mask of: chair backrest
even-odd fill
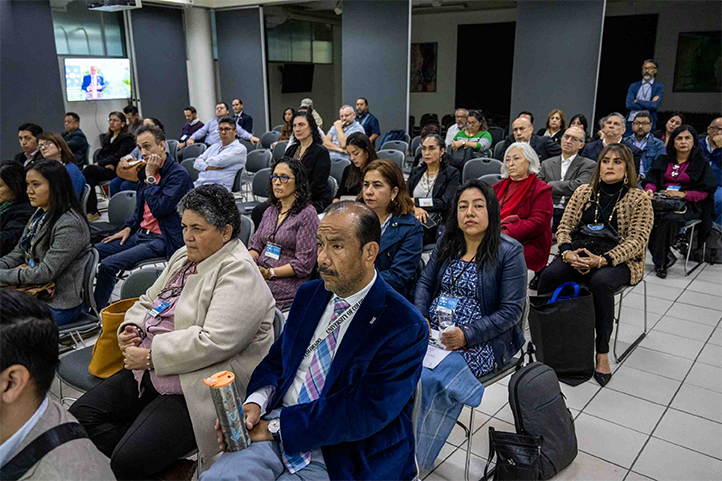
[[[241,226],[239,238],[247,248],[251,239],[255,232],[255,226],[251,218],[245,215],[241,215]]]
[[[271,131],[264,133],[261,137],[260,142],[261,140],[261,146],[266,149],[269,149],[272,143],[277,141],[279,136],[280,136],[281,132],[275,131]]]
[[[134,271],[123,283],[120,292],[120,299],[127,299],[141,296],[153,285],[163,272],[162,268],[147,267]]]
[[[462,177],[462,183],[470,179],[480,177],[487,174],[499,174],[501,171],[502,163],[496,159],[486,158],[475,158],[470,160],[464,165]]]
[[[87,215],[87,206],[91,190],[92,189],[89,184],[86,183],[83,189],[80,200],[81,206],[83,213]]]
[[[99,313],[95,302],[94,291],[94,286],[98,265],[100,261],[100,256],[97,250],[94,247],[90,249],[90,255],[88,260],[84,269],[83,287],[83,291],[82,295],[84,304],[90,309],[95,316],[99,317]]]
[[[383,144],[379,150],[396,150],[401,152],[405,154],[408,150],[409,147],[407,142],[401,141],[395,140],[397,141],[388,141]]]
[[[327,184],[326,191],[330,190],[332,195],[331,194],[332,199],[334,197],[338,191],[338,183],[334,177],[333,176],[329,176],[327,182]]]
[[[236,174],[234,180],[234,181],[231,192],[240,192],[242,191],[243,179],[244,169],[240,169]]]
[[[282,312],[277,308],[275,308],[274,318],[273,322],[274,336],[274,341],[278,339],[281,335],[285,321],[285,318]]]
[[[204,152],[207,148],[206,143],[197,142],[193,144],[188,145],[181,150],[182,159],[196,158],[197,157]]]
[[[97,157],[101,149],[99,148],[93,152],[92,159],[93,164],[97,163]]]
[[[492,126],[488,128],[488,132],[491,134],[492,138],[492,145],[495,145],[500,142],[504,139],[504,129],[500,127],[496,126]]]
[[[282,158],[285,154],[286,149],[288,145],[288,141],[278,141],[276,145],[274,146],[272,156],[273,160],[278,160]]]
[[[171,139],[167,139],[166,141],[168,148],[169,151],[172,157],[178,162],[180,162],[179,155],[178,146],[179,142],[177,140]]]
[[[479,177],[479,180],[491,186],[492,186],[496,183],[502,180],[502,176],[500,174],[496,174],[492,173],[493,174],[486,174]]]
[[[503,141],[501,141],[495,145],[493,155],[495,159],[502,159],[504,152],[506,148],[506,142],[502,140]]]
[[[283,128],[283,124],[279,125],[277,125],[272,129],[273,131],[282,132]]]
[[[415,153],[417,148],[421,146],[421,138],[420,136],[416,136],[411,140],[410,147],[409,153]]]
[[[348,166],[352,163],[348,160],[344,159],[339,159],[337,160],[331,160],[331,166],[330,175],[335,179],[339,185],[341,184],[343,173],[347,166]]]
[[[397,164],[402,170],[405,157],[404,153],[398,150],[379,150],[377,153],[379,159],[386,159],[391,160]]]
[[[251,173],[256,173],[262,169],[269,167],[273,158],[272,153],[268,150],[255,150],[248,153],[245,168],[246,172]]]
[[[444,129],[448,129],[450,126],[454,124],[455,120],[455,115],[453,114],[447,114],[443,116],[441,120],[441,124]]]
[[[255,197],[267,197],[268,193],[268,189],[270,185],[270,176],[272,172],[272,168],[266,167],[256,172],[253,178],[252,185],[252,192]]]
[[[132,190],[127,190],[116,193],[110,200],[108,206],[108,215],[109,223],[116,225],[123,225],[127,219],[132,216],[136,208],[136,191]]]
[[[192,158],[188,158],[181,162],[181,166],[186,169],[190,177],[192,182],[194,182],[198,179],[199,173],[194,167],[195,156]]]
[[[238,139],[240,143],[246,147],[247,152],[250,152],[256,150],[257,146],[257,145],[247,140],[243,139]]]

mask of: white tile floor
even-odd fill
[[[556,476],[554,480],[618,480],[623,481],[674,480],[722,480],[722,325],[722,265],[704,265],[686,278],[680,261],[671,268],[667,279],[657,279],[649,262],[646,269],[649,333],[636,350],[619,365],[612,364],[614,375],[607,387],[601,388],[593,379],[576,387],[562,385],[567,404],[574,414],[579,453],[574,462]],[[514,431],[513,418],[508,405],[507,378],[487,388],[475,419],[475,433],[472,440],[471,479],[479,479],[483,472],[488,454],[488,426],[499,430]],[[463,432],[454,431],[432,471],[422,473],[422,478],[429,481],[463,480],[465,455]],[[643,331],[643,289],[641,284],[626,295],[623,303],[619,347],[619,353]],[[468,422],[468,410],[459,419]]]

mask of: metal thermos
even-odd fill
[[[247,428],[242,407],[242,401],[235,380],[234,374],[229,371],[221,371],[204,380],[205,384],[209,386],[217,415],[222,430],[227,452],[239,451],[250,446],[251,442]]]

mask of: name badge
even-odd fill
[[[270,258],[275,260],[279,260],[281,252],[281,246],[270,242],[266,244],[265,255]]]
[[[668,187],[667,185],[667,190],[674,191],[679,191],[681,187],[680,185],[669,185]]]
[[[451,298],[443,296],[441,296],[437,305],[437,307],[442,307],[450,310],[455,311],[458,304],[459,300],[455,298]]]
[[[433,198],[419,198],[419,203],[420,207],[433,207]]]
[[[595,231],[602,231],[600,230],[604,229],[604,224],[596,223],[598,224],[588,224],[587,227],[592,230]]]
[[[159,315],[169,307],[169,304],[166,302],[161,302],[161,303],[154,307],[149,313],[154,318],[158,316]]]
[[[185,141],[188,136],[189,135],[185,135],[185,134],[181,136],[180,139],[181,141]]]
[[[30,268],[35,267],[35,264],[34,259],[30,258],[31,259],[28,259],[27,264]]]

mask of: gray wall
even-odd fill
[[[345,0],[343,4],[342,47],[342,103],[354,105],[357,97],[362,96],[368,98],[370,111],[378,118],[382,133],[394,129],[408,130],[407,102],[408,92],[409,12],[410,4],[409,0],[387,0],[383,1]]]
[[[186,62],[186,45],[182,9],[144,6],[142,9],[131,11],[139,91],[141,102],[141,112],[143,116],[158,118],[164,125],[167,137],[171,139],[177,139],[185,122],[183,110],[190,103]]]
[[[526,110],[535,114],[535,129],[542,128],[550,111],[557,108],[571,115],[582,112],[594,119],[594,111],[602,26],[605,10],[605,0],[588,0],[575,2],[519,0],[517,8],[514,65],[512,84],[512,94],[510,118],[515,118],[519,111]]]
[[[254,134],[259,137],[273,126],[267,126],[267,116],[264,98],[266,88],[263,76],[264,64],[262,54],[263,38],[260,25],[262,9],[256,7],[235,10],[215,11],[220,85],[222,99],[230,105],[233,98],[240,97],[244,103],[244,111],[254,118]]]
[[[0,1],[0,38],[1,52],[0,69],[2,76],[0,83],[0,107],[2,114],[0,133],[0,159],[9,159],[21,151],[17,138],[17,127],[23,122],[32,122],[42,126],[44,130],[61,132],[63,127],[64,108],[61,79],[57,64],[57,59],[50,6],[48,0],[42,1]]]

